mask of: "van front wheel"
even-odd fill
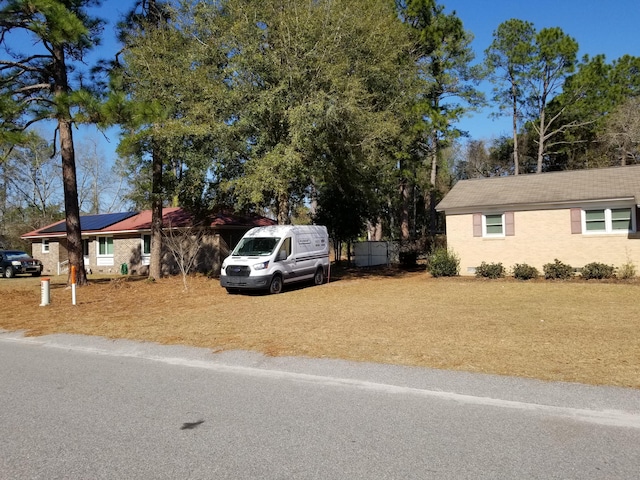
[[[269,291],[272,294],[278,294],[282,292],[283,284],[282,277],[278,274],[277,274],[273,276],[273,277],[270,284]]]
[[[320,285],[324,283],[324,269],[320,266],[316,271],[315,275],[314,276],[314,284],[316,285]]]

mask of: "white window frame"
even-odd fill
[[[143,234],[141,237],[141,264],[144,265],[150,265],[151,247],[151,235],[149,234]],[[149,251],[145,253],[145,237],[149,237]]]
[[[482,213],[482,236],[486,238],[502,238],[506,236],[506,232],[505,213],[503,212],[497,212],[493,213]],[[487,216],[501,216],[501,221],[502,233],[487,233]]]
[[[97,238],[96,261],[98,266],[114,266],[114,258],[115,246],[113,236],[98,236]],[[100,253],[101,241],[104,240],[108,246],[108,241],[110,238],[113,251],[113,253]]]
[[[83,238],[82,241],[83,251],[83,255],[84,261],[86,265],[90,263],[91,242],[91,240],[87,238]],[[85,245],[86,247],[86,253],[85,250]]]
[[[141,238],[141,252],[143,256],[150,256],[151,252],[151,235],[149,234],[143,234]],[[149,241],[149,252],[145,251],[145,238],[148,237]]]
[[[43,239],[41,249],[42,253],[50,253],[50,244],[49,239]]]
[[[614,205],[610,206],[597,206],[582,208],[581,212],[582,232],[587,235],[598,235],[625,234],[632,233],[637,231],[637,226],[635,214],[636,209],[634,205]],[[612,210],[617,210],[620,209],[627,209],[630,211],[631,219],[631,229],[613,229]],[[588,211],[604,211],[604,220],[605,226],[604,230],[587,230],[587,222],[586,215]]]
[[[114,248],[113,236],[100,236],[96,238],[98,242],[97,255],[99,257],[113,257],[115,253],[100,253],[101,248],[101,241],[104,240],[106,241],[105,245],[108,245],[108,240],[111,240],[112,251]]]

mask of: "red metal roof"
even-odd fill
[[[83,233],[112,233],[151,230],[152,210],[144,210],[119,222],[112,224],[100,229],[83,230]],[[246,216],[223,212],[211,215],[209,226],[214,227],[250,227],[276,225],[276,221],[260,216]],[[190,226],[193,216],[185,210],[179,207],[168,207],[163,209],[163,228],[177,228]],[[52,227],[64,224],[64,220],[24,234],[21,238],[66,236],[66,229],[56,233],[49,233]]]
[[[151,230],[152,210],[145,210],[133,216],[105,228],[101,232],[119,232],[126,231]],[[178,207],[163,208],[163,227],[185,227],[190,225],[192,217],[188,212]]]

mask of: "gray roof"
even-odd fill
[[[476,211],[480,208],[505,207],[503,206],[522,207],[540,205],[580,203],[599,200],[634,199],[636,204],[640,204],[640,165],[598,169],[576,170],[569,171],[463,180],[456,183],[452,189],[436,207],[438,211],[468,212]]]

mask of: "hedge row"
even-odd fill
[[[544,279],[555,279],[564,280],[573,278],[577,271],[582,279],[604,279],[615,278],[628,279],[636,276],[636,269],[634,264],[629,262],[617,268],[611,265],[607,265],[599,262],[594,262],[584,265],[581,269],[577,269],[554,258],[554,262],[543,265]],[[434,277],[451,276],[459,276],[460,259],[454,252],[443,247],[436,249],[428,258],[428,269]],[[505,277],[508,273],[506,268],[500,263],[490,263],[482,262],[475,270],[476,277],[493,279]],[[515,279],[526,280],[533,279],[540,276],[540,272],[534,267],[525,263],[514,265],[509,272]]]

